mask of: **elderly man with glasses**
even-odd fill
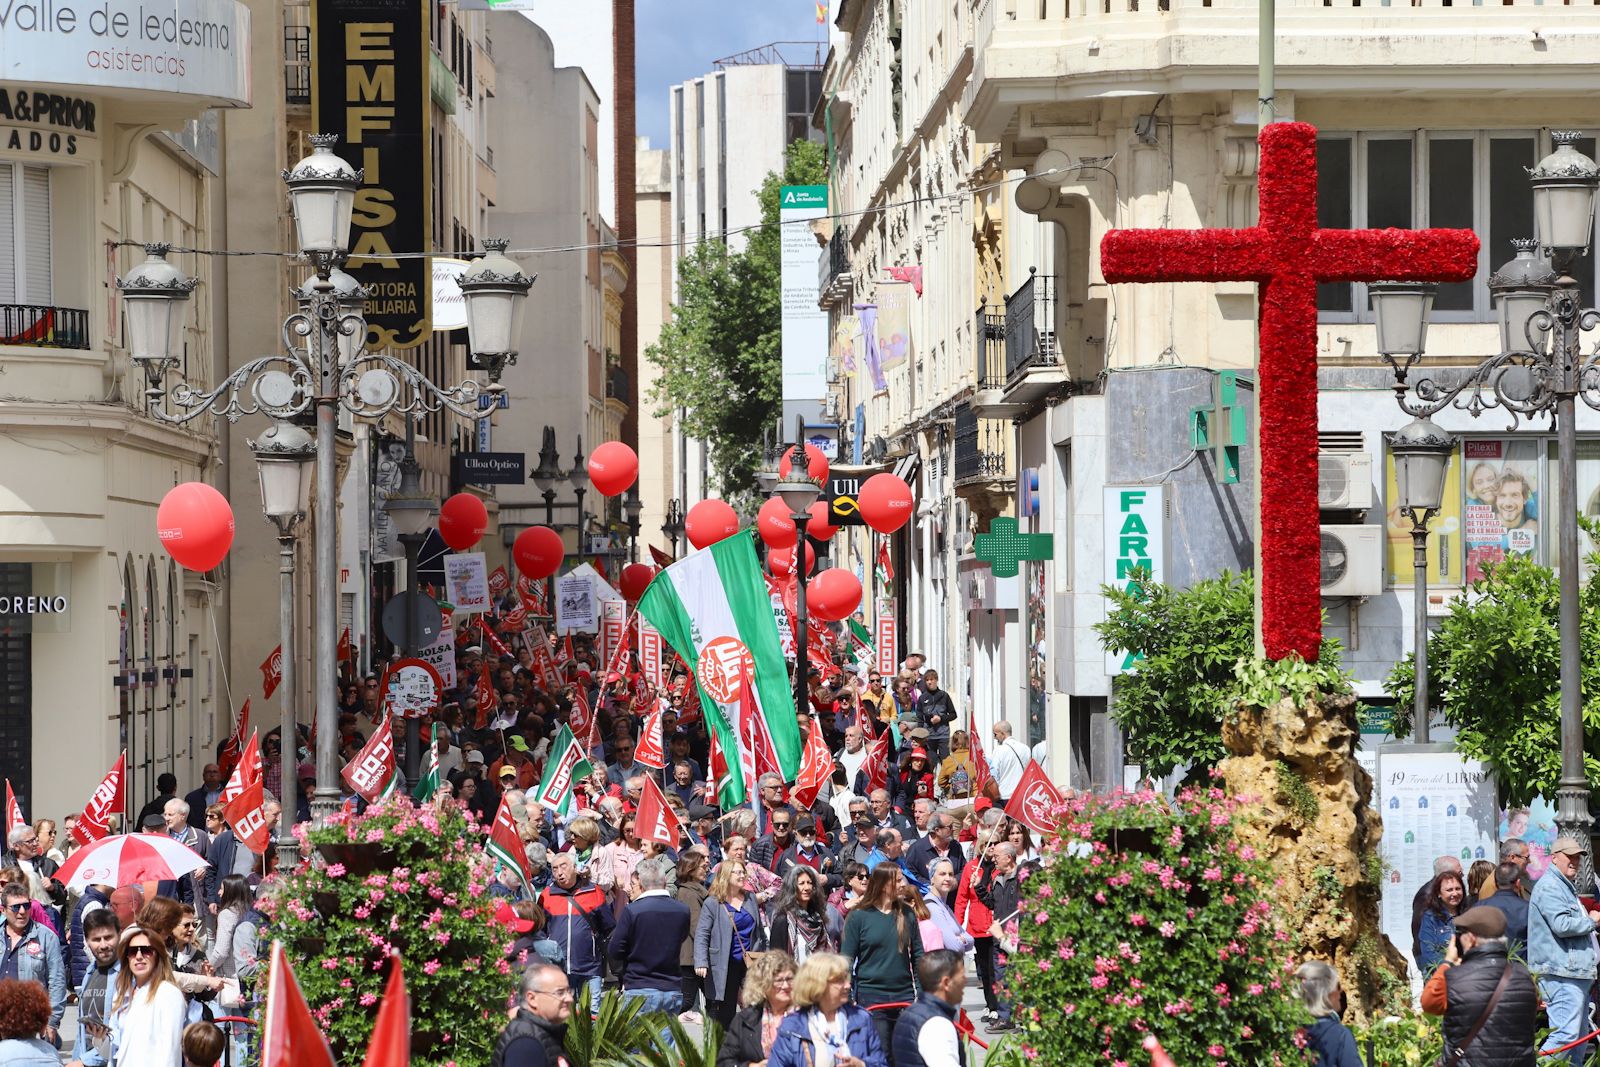
[[[59,1047],[58,1029],[65,1009],[67,994],[66,972],[60,941],[52,929],[34,919],[32,899],[27,888],[19,883],[9,883],[0,892],[0,900],[5,910],[5,936],[0,948],[0,980],[11,979],[37,982],[47,991],[51,1005],[50,1022],[41,1036]]]
[[[565,974],[559,968],[549,964],[538,964],[528,968],[523,975],[516,1013],[497,1039],[491,1062],[499,1067],[567,1067],[564,1038],[572,1011],[574,998]]]

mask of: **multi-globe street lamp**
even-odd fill
[[[1557,425],[1558,485],[1556,508],[1559,580],[1560,704],[1561,774],[1557,792],[1557,831],[1587,843],[1592,832],[1582,716],[1577,477],[1576,400],[1600,411],[1600,352],[1582,352],[1582,335],[1600,325],[1600,311],[1581,307],[1581,286],[1571,273],[1589,248],[1594,227],[1596,190],[1600,188],[1600,166],[1576,149],[1577,133],[1553,132],[1554,150],[1531,171],[1535,239],[1515,242],[1517,256],[1488,279],[1499,326],[1501,351],[1463,372],[1459,380],[1422,377],[1408,386],[1408,372],[1423,358],[1425,322],[1430,302],[1411,285],[1378,284],[1371,287],[1381,353],[1394,370],[1396,399],[1406,413],[1423,419],[1449,406],[1476,416],[1494,409],[1504,410],[1514,428],[1520,419],[1549,414]],[[1579,885],[1593,886],[1593,868],[1586,852],[1580,866]]]
[[[764,471],[757,475],[763,489],[776,495],[789,510],[796,527],[796,539],[793,551],[796,576],[796,610],[793,626],[796,657],[795,697],[797,713],[809,713],[809,658],[806,593],[807,587],[807,571],[805,553],[807,546],[807,525],[811,518],[809,510],[821,494],[821,483],[811,475],[808,453],[806,449],[803,417],[796,416],[795,442],[789,453],[790,464],[788,474]]]
[[[280,423],[314,410],[316,491],[314,544],[316,787],[311,810],[319,822],[338,808],[339,786],[336,672],[338,603],[336,440],[339,409],[359,419],[377,420],[394,413],[411,421],[447,409],[469,420],[479,417],[479,395],[499,393],[502,369],[515,361],[520,306],[533,280],[502,254],[503,244],[485,242],[493,251],[463,274],[462,287],[473,359],[488,374],[488,385],[470,379],[450,388],[440,387],[406,362],[366,346],[368,331],[363,312],[369,294],[339,269],[348,260],[353,203],[363,175],[331,150],[338,138],[320,133],[310,138],[314,150],[283,175],[291,202],[298,246],[315,269],[315,277],[291,292],[299,306],[281,325],[282,351],[249,360],[211,389],[196,389],[177,375],[181,305],[195,284],[165,261],[166,246],[147,245],[148,259],[117,283],[125,300],[130,356],[145,371],[149,414],[168,423],[185,423],[207,414],[234,420],[260,411]]]

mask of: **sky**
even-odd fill
[[[668,147],[668,89],[672,86],[713,70],[713,60],[780,40],[809,41],[826,40],[823,27],[816,24],[814,0],[638,0],[636,8],[637,133],[649,137],[654,148]]]

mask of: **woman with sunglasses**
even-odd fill
[[[211,974],[203,944],[199,933],[197,916],[193,907],[186,904],[181,906],[180,920],[173,933],[173,964],[175,972],[195,974]]]
[[[187,1011],[186,1000],[176,981],[164,940],[136,925],[123,930],[123,942],[119,953],[120,965],[113,1001],[114,1023],[113,1067],[182,1067],[181,1046]]]
[[[135,922],[148,936],[160,939],[168,962],[167,971],[186,996],[202,1002],[212,1000],[225,984],[222,978],[181,970],[174,967],[172,961],[180,949],[180,926],[183,922],[184,906],[171,898],[155,896],[140,909]]]

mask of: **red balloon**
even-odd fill
[[[838,527],[830,523],[831,512],[829,502],[825,499],[814,502],[808,510],[811,517],[807,527],[807,535],[822,540],[828,540],[837,532]]]
[[[633,602],[639,600],[652,580],[657,574],[656,568],[644,563],[635,563],[624,566],[619,577],[619,590],[626,601]]]
[[[211,485],[200,482],[187,482],[175,486],[166,493],[159,506],[157,516],[158,538],[171,557],[182,566],[196,572],[208,571],[220,564],[230,549],[235,530],[234,515],[226,498]]]
[[[549,577],[559,569],[565,554],[564,545],[560,535],[549,527],[535,526],[523,530],[517,536],[513,546],[513,558],[519,570],[525,575],[537,580]]]
[[[911,489],[904,480],[890,473],[880,473],[868,479],[861,487],[858,497],[860,509],[865,523],[880,533],[888,534],[900,529],[910,518],[913,511],[913,498]]]
[[[450,548],[457,551],[464,551],[476,545],[488,528],[488,511],[482,500],[470,493],[462,492],[449,497],[440,507],[438,529],[441,537]]]
[[[623,492],[633,485],[638,475],[639,463],[638,456],[632,448],[621,442],[612,441],[598,445],[588,458],[587,467],[590,480],[600,494],[607,497],[615,496]]]
[[[739,520],[736,512],[726,501],[719,499],[707,499],[694,504],[688,511],[684,520],[687,538],[695,548],[703,549],[738,532]]]
[[[767,555],[767,562],[770,573],[777,577],[785,577],[789,576],[793,562],[793,547],[770,550]],[[806,572],[808,576],[815,570],[815,552],[808,543],[805,547],[805,554]]]
[[[807,444],[805,447],[807,472],[812,480],[825,484],[829,478],[830,466],[824,453],[814,445]],[[793,450],[792,445],[783,451],[779,461],[778,471],[780,478],[785,478],[789,475],[792,465],[791,458]]]
[[[832,622],[843,621],[860,605],[862,591],[861,583],[852,572],[841,568],[831,568],[821,572],[810,579],[807,588],[808,609],[820,620]]]
[[[770,549],[784,549],[792,547],[797,537],[797,528],[787,504],[779,497],[773,496],[761,506],[758,512],[756,525],[759,535]]]

